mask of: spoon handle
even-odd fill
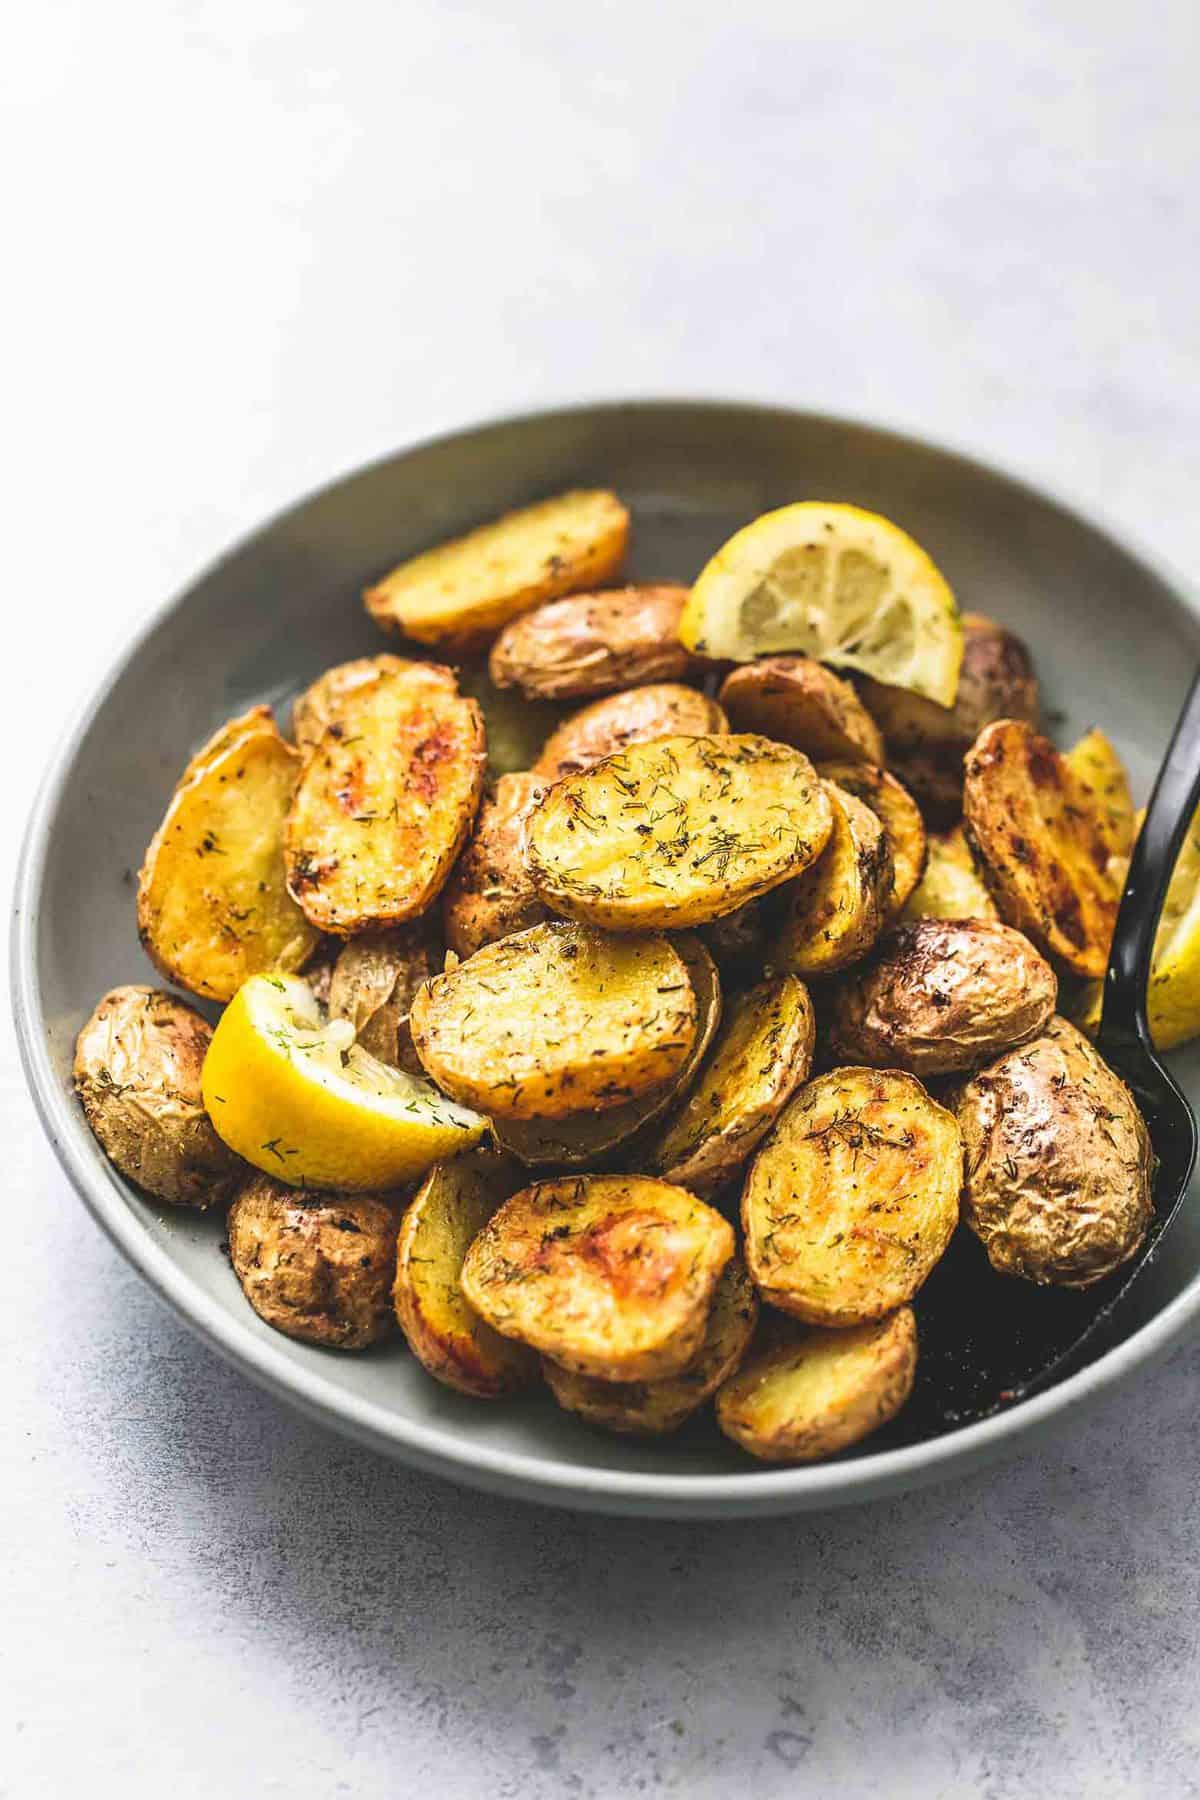
[[[1175,864],[1200,799],[1200,672],[1195,676],[1158,775],[1134,849],[1113,936],[1105,982],[1098,1046],[1138,1043],[1151,1049],[1147,1012],[1147,989],[1159,917]]]

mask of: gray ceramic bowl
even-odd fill
[[[706,1428],[649,1447],[596,1435],[538,1394],[513,1405],[482,1406],[439,1387],[399,1347],[355,1357],[310,1348],[272,1333],[247,1307],[219,1247],[221,1224],[150,1206],[109,1167],[86,1128],[69,1087],[73,1036],[101,992],[119,982],[155,979],[137,947],[133,877],[179,770],[220,721],[255,701],[283,702],[326,665],[381,646],[359,603],[361,586],[397,559],[519,502],[575,484],[611,484],[633,505],[635,576],[688,578],[731,531],[765,509],[805,496],[852,500],[896,518],[930,549],[965,605],[1007,621],[1032,643],[1058,736],[1065,741],[1098,719],[1115,738],[1144,796],[1200,650],[1200,607],[1166,574],[1054,499],[962,455],[858,424],[762,407],[667,402],[585,407],[483,426],[396,456],[332,486],[262,528],[156,614],[105,678],[50,765],[32,816],[18,884],[13,935],[14,992],[22,1055],[44,1126],[69,1177],[118,1247],[190,1326],[250,1377],[319,1419],[406,1461],[491,1490],[581,1508],[687,1517],[782,1512],[859,1499],[942,1477],[1020,1444],[1172,1343],[1200,1310],[1200,1227],[1194,1203],[1185,1209],[1109,1350],[1068,1382],[997,1417],[909,1447],[868,1444],[831,1464],[779,1471],[754,1468]],[[1200,1102],[1200,1057],[1176,1059],[1193,1102]]]

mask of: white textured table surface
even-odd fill
[[[587,11],[551,0],[319,4],[319,0],[124,0],[102,7],[48,0],[24,10],[6,45],[6,439],[6,860],[51,734],[123,629],[235,535],[300,491],[404,441],[472,418],[584,394],[709,391],[869,414],[978,446],[1070,488],[1193,567],[1200,553],[1195,487],[1199,428],[1196,0],[993,0],[987,4],[600,4]],[[817,1519],[685,1528],[559,1516],[465,1494],[342,1445],[263,1398],[191,1340],[124,1268],[84,1215],[40,1139],[6,1040],[1,1117],[10,1166],[0,1337],[6,1424],[0,1440],[0,1794],[386,1796],[733,1795],[1181,1795],[1199,1792],[1200,1452],[1195,1420],[1200,1347],[1185,1349],[1023,1462],[914,1499]]]

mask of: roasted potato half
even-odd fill
[[[646,1177],[597,1175],[546,1181],[521,1191],[501,1206],[474,1241],[463,1264],[461,1283],[468,1302],[500,1333],[526,1343],[565,1369],[611,1381],[650,1381],[680,1374],[700,1352],[717,1281],[734,1250],[733,1231],[725,1219],[685,1190]]]
[[[535,886],[550,909],[610,930],[651,930],[696,926],[727,914],[806,869],[823,850],[832,828],[832,803],[806,756],[752,735],[668,738],[641,744],[554,784],[534,807],[526,826],[526,855]]]
[[[881,1318],[912,1298],[943,1254],[957,1225],[963,1150],[954,1116],[935,1103],[913,1077],[900,1071],[841,1067],[808,1083],[790,1103],[755,1158],[743,1195],[742,1212],[747,1266],[764,1300],[812,1324],[841,1328]]]
[[[377,656],[357,659],[328,669],[294,699],[291,718],[292,738],[302,753],[315,748],[327,731],[332,730],[339,736],[344,730],[347,710],[352,712],[363,690],[370,687],[384,676],[402,673],[413,666],[410,660],[383,653]]]
[[[287,892],[283,848],[284,827],[301,761],[279,734],[269,707],[259,706],[226,725],[192,758],[176,787],[165,816],[146,853],[139,880],[137,902],[139,937],[149,957],[167,978],[199,995],[226,1002],[252,974],[300,969],[318,945],[319,935]]]
[[[823,779],[833,782],[842,792],[851,794],[875,813],[884,828],[892,858],[893,880],[886,908],[887,922],[892,921],[902,910],[920,881],[927,857],[927,837],[923,819],[915,800],[894,776],[877,766],[863,762],[824,763],[818,770]]]
[[[74,1061],[74,1081],[87,1121],[109,1160],[124,1175],[154,1197],[178,1205],[205,1208],[224,1203],[244,1174],[244,1166],[219,1138],[202,1104],[201,1072],[212,1030],[206,1020],[175,996],[143,986],[123,986],[105,995],[78,1035]]]
[[[482,718],[476,703],[460,696],[453,672],[432,664],[412,663],[361,686],[345,699],[339,726],[326,732],[307,758],[287,821],[284,844],[289,890],[314,927],[341,936],[402,923],[423,913],[438,895],[471,828],[482,792],[486,756]]]
[[[664,936],[615,937],[564,922],[549,922],[490,945],[426,985],[414,1000],[411,1016],[414,1045],[425,1069],[448,1095],[505,1119],[559,1119],[578,1112],[616,1107],[671,1081],[685,1063],[697,1033],[697,999],[681,955]]]
[[[1057,979],[1049,964],[1020,933],[1001,923],[982,919],[926,919],[898,926],[884,942],[870,966],[848,975],[836,998],[833,1019],[833,1045],[839,1058],[883,1068],[900,1068],[919,1076],[936,1076],[979,1067],[1003,1050],[1039,1035],[1053,1015],[1057,999]]]
[[[629,536],[629,512],[615,495],[605,490],[575,490],[519,509],[403,563],[364,593],[366,608],[378,624],[417,641],[462,651],[487,643],[511,619],[546,601],[611,580],[621,568]]]
[[[1136,834],[1136,816],[1126,770],[1114,746],[1102,730],[1094,727],[1066,753],[1065,762],[1089,795],[1091,808],[1112,856],[1122,860],[1122,881],[1124,862],[1131,854]]]
[[[769,959],[771,968],[811,976],[828,975],[864,958],[882,931],[894,886],[894,864],[887,834],[877,814],[852,794],[826,782],[832,813],[832,831],[828,844],[816,862],[786,887],[784,923]]]
[[[477,1151],[434,1166],[405,1211],[398,1238],[393,1296],[397,1319],[412,1352],[431,1375],[457,1391],[482,1399],[505,1397],[530,1384],[537,1377],[538,1359],[527,1347],[497,1333],[470,1308],[459,1283],[463,1261],[473,1240],[519,1183],[511,1165],[492,1154]]]
[[[413,1046],[409,1019],[413,1000],[420,987],[441,969],[443,959],[437,942],[424,920],[383,930],[365,932],[341,945],[330,979],[326,1001],[329,1017],[348,1019],[354,1027],[359,1046],[384,1063],[416,1075],[424,1074]]]
[[[754,732],[802,751],[815,761],[863,761],[880,767],[884,761],[883,736],[851,685],[822,664],[804,655],[765,657],[732,670],[722,685],[719,697],[735,730]]]
[[[547,740],[534,766],[534,773],[550,782],[587,769],[607,756],[621,752],[632,744],[672,736],[710,736],[728,732],[728,722],[719,704],[694,688],[666,681],[633,688],[606,697],[570,716]]]
[[[619,1434],[644,1437],[664,1436],[680,1428],[736,1369],[751,1342],[759,1312],[758,1296],[739,1258],[731,1259],[718,1281],[699,1352],[681,1373],[654,1381],[614,1382],[564,1369],[545,1359],[542,1366],[548,1387],[561,1407],[596,1426]]]
[[[1056,1016],[1043,1034],[983,1068],[962,1091],[957,1108],[967,1158],[962,1217],[983,1243],[994,1269],[1040,1283],[1082,1288],[1106,1276],[1126,1262],[1142,1242],[1152,1216],[1153,1153],[1146,1126],[1128,1089],[1073,1026]]]
[[[391,1301],[401,1204],[394,1195],[341,1194],[288,1187],[256,1171],[238,1192],[228,1216],[228,1241],[232,1265],[248,1301],[264,1322],[285,1334],[317,1345],[346,1350],[359,1350],[390,1336],[395,1324]]]
[[[1113,867],[1109,843],[1096,798],[1050,742],[1024,723],[1004,719],[985,728],[965,760],[964,813],[968,834],[984,863],[986,876],[1002,917],[1022,931],[1051,958],[1082,977],[1104,975],[1124,876]]]
[[[999,914],[960,825],[947,832],[930,834],[925,866],[921,879],[905,906],[904,917],[909,920],[928,918],[949,919],[979,918],[997,920]]]
[[[735,998],[705,1068],[684,1103],[640,1159],[640,1166],[704,1196],[716,1190],[742,1166],[811,1069],[815,1035],[814,1012],[804,983],[791,974],[767,980]]]
[[[546,605],[513,621],[499,636],[488,657],[492,683],[500,689],[516,687],[531,700],[564,700],[593,697],[646,683],[675,681],[693,667],[693,660],[678,638],[678,624],[689,589],[675,584],[658,584],[578,595]]]
[[[754,1456],[769,1462],[809,1462],[829,1457],[857,1443],[896,1416],[910,1397],[917,1367],[917,1332],[913,1311],[905,1305],[883,1319],[843,1330],[812,1329],[761,1354],[752,1355],[717,1394],[717,1418],[721,1431]]]
[[[547,784],[529,772],[500,776],[491,794],[484,799],[471,837],[443,891],[441,902],[446,946],[465,959],[489,943],[544,922],[549,915],[534,889],[524,858],[524,823]]]

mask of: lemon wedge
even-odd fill
[[[487,1126],[483,1117],[446,1099],[433,1085],[380,1062],[356,1043],[353,1026],[346,1020],[325,1021],[310,987],[297,977],[259,975],[246,981],[218,1020],[203,1066],[202,1091],[205,1107],[221,1139],[248,1162],[288,1184],[353,1192],[385,1189],[421,1175],[436,1162],[478,1144]]]
[[[764,514],[730,538],[714,555],[695,582],[681,619],[680,636],[688,650],[717,659],[745,662],[767,654],[798,651],[838,667],[851,668],[950,708],[956,697],[963,639],[958,607],[951,589],[930,558],[908,534],[883,517],[848,504],[802,502]]]

